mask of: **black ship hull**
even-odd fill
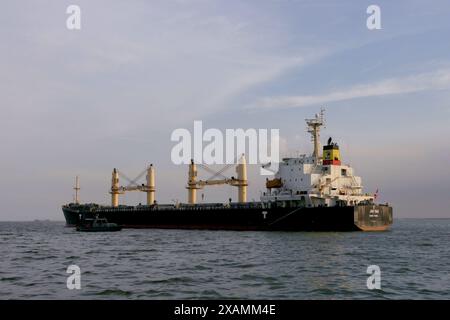
[[[301,207],[293,208],[279,207],[265,208],[259,205],[211,206],[184,206],[180,207],[170,206],[121,206],[116,208],[91,204],[82,205],[70,204],[62,207],[67,226],[76,226],[84,219],[98,216],[106,218],[110,222],[116,223],[125,228],[150,228],[228,230],[295,231],[384,231],[392,224],[392,207],[385,205],[376,205],[372,204],[351,206],[319,207]]]

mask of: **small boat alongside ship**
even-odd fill
[[[322,112],[311,119],[306,119],[308,130],[311,134],[314,146],[312,154],[295,157],[283,158],[273,179],[266,180],[266,190],[262,194],[259,201],[247,202],[247,174],[245,157],[243,154],[236,167],[237,177],[212,180],[197,180],[197,165],[193,160],[189,166],[188,180],[186,187],[188,191],[187,203],[160,204],[155,201],[155,172],[152,164],[147,168],[146,184],[139,184],[134,181],[128,186],[119,186],[119,170],[113,169],[111,188],[111,205],[87,204],[80,204],[78,198],[79,185],[77,180],[75,188],[76,194],[75,202],[67,204],[62,207],[67,226],[77,226],[83,221],[99,217],[126,228],[204,229],[215,230],[299,231],[384,231],[393,223],[393,208],[387,204],[376,204],[376,194],[363,193],[362,178],[355,175],[352,167],[342,163],[338,144],[329,139],[326,145],[320,150],[320,129],[324,122]],[[207,186],[226,184],[238,187],[238,202],[229,201],[222,203],[197,203],[197,191]],[[134,206],[120,205],[118,196],[128,191],[139,191],[147,193],[147,204]]]
[[[112,232],[119,231],[123,228],[122,227],[115,223],[109,223],[106,218],[101,218],[97,217],[93,219],[89,218],[82,219],[76,227],[77,232],[78,231],[87,232]]]

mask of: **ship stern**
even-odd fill
[[[356,205],[354,208],[354,223],[356,227],[360,230],[365,231],[385,231],[392,225],[393,221],[393,211],[391,206],[387,205],[367,204],[369,205]]]

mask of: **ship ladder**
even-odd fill
[[[276,223],[286,218],[292,214],[298,211],[304,207],[299,207],[301,208],[298,208],[277,219],[269,224],[269,226],[271,226]]]

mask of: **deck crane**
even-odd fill
[[[113,207],[117,207],[119,204],[119,195],[123,194],[129,191],[139,191],[147,193],[147,205],[151,205],[155,203],[155,172],[154,168],[152,164],[149,166],[134,179],[128,178],[124,173],[120,172],[115,168],[112,173],[111,193],[111,203]],[[120,186],[119,181],[119,176],[123,178],[130,183],[126,186]],[[146,180],[146,184],[139,185],[137,181],[143,177],[147,172]]]
[[[238,202],[243,203],[247,202],[247,188],[248,184],[247,177],[247,166],[244,154],[242,154],[236,167],[237,178],[233,177],[230,178],[223,175],[223,172],[232,167],[235,164],[229,164],[220,170],[219,171],[215,171],[203,164],[195,164],[192,159],[189,167],[188,182],[186,187],[188,190],[188,204],[195,204],[197,201],[197,190],[202,189],[206,186],[223,185],[227,184],[238,188]],[[204,170],[213,174],[208,180],[197,180],[197,166]],[[215,179],[220,176],[223,179]]]

